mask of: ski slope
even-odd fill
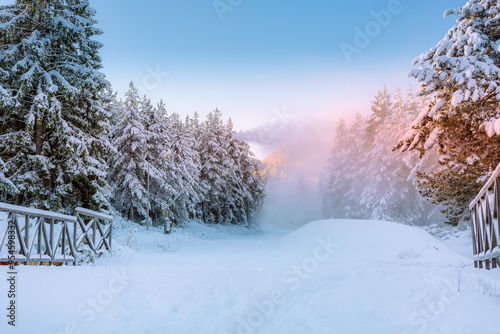
[[[238,227],[208,226],[194,223],[167,236],[155,229],[147,232],[142,228],[122,221],[117,222],[114,256],[99,258],[95,265],[72,267],[18,267],[18,306],[17,327],[11,328],[4,319],[0,325],[0,333],[134,333],[329,333],[381,333],[385,334],[436,333],[500,333],[500,326],[495,325],[500,307],[500,270],[490,272],[474,269],[470,259],[458,254],[423,230],[393,223],[377,221],[324,220],[311,223],[291,232],[265,232]],[[7,285],[3,277],[0,282],[0,305],[7,306]],[[5,278],[7,268],[0,268]]]

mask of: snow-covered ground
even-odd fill
[[[428,333],[500,333],[497,319],[500,308],[500,270],[474,270],[469,254],[464,250],[471,245],[469,232],[443,233],[443,229],[433,227],[428,230],[442,242],[421,229],[386,222],[370,221],[329,220],[313,222],[289,233],[252,230],[241,227],[207,226],[194,223],[167,236],[158,228],[147,232],[142,228],[120,220],[116,222],[114,255],[102,257],[93,265],[74,267],[18,267],[18,312],[16,329],[8,327],[6,318],[7,296],[6,267],[1,267],[0,304],[3,310],[0,333],[134,333],[372,333],[395,334]]]

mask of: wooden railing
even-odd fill
[[[476,268],[484,268],[488,269],[500,267],[499,224],[500,194],[500,164],[478,195],[470,204],[471,222],[471,228],[473,247],[473,254],[474,264]]]
[[[0,241],[0,262],[5,263],[13,259],[15,263],[34,264],[53,264],[72,263],[76,265],[80,256],[87,250],[94,254],[100,254],[104,249],[111,251],[111,245],[113,217],[81,208],[76,208],[76,216],[71,216],[40,210],[0,203],[0,212],[7,212],[7,221],[4,232]]]
[[[109,251],[111,251],[112,230],[113,217],[108,215],[82,208],[75,209],[78,226],[77,231],[82,231],[78,235],[75,242],[75,249],[80,250],[84,244],[87,244],[92,252],[97,254],[100,250],[104,248]]]

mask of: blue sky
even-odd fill
[[[220,0],[232,8],[219,17],[213,0],[163,0],[159,1],[103,0],[91,0],[91,4],[98,12],[99,27],[106,33],[98,39],[105,45],[101,53],[107,77],[119,93],[123,94],[132,79],[154,102],[163,97],[169,111],[187,115],[195,111],[204,115],[218,106],[226,117],[232,116],[236,128],[245,130],[267,123],[278,109],[294,115],[322,115],[331,119],[350,116],[357,112],[368,113],[372,96],[386,83],[390,89],[400,85],[404,90],[409,82],[407,75],[412,59],[436,44],[454,23],[454,18],[443,19],[443,11],[463,5],[466,0],[400,0],[370,0],[347,1],[323,0]],[[399,9],[379,30],[373,30],[370,43],[347,61],[340,48],[341,42],[354,45],[355,29],[373,28],[373,11],[378,13],[389,8]]]

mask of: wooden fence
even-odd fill
[[[476,268],[484,268],[488,269],[500,267],[499,226],[500,190],[500,164],[474,200],[470,204],[472,240],[473,244],[473,252],[474,264]]]
[[[4,232],[0,241],[0,262],[6,263],[13,259],[15,263],[34,264],[63,264],[72,263],[76,265],[81,255],[86,251],[92,254],[98,254],[105,250],[111,251],[111,244],[113,217],[82,208],[76,208],[76,216],[71,216],[40,210],[0,203],[0,212],[7,212],[7,221]]]

